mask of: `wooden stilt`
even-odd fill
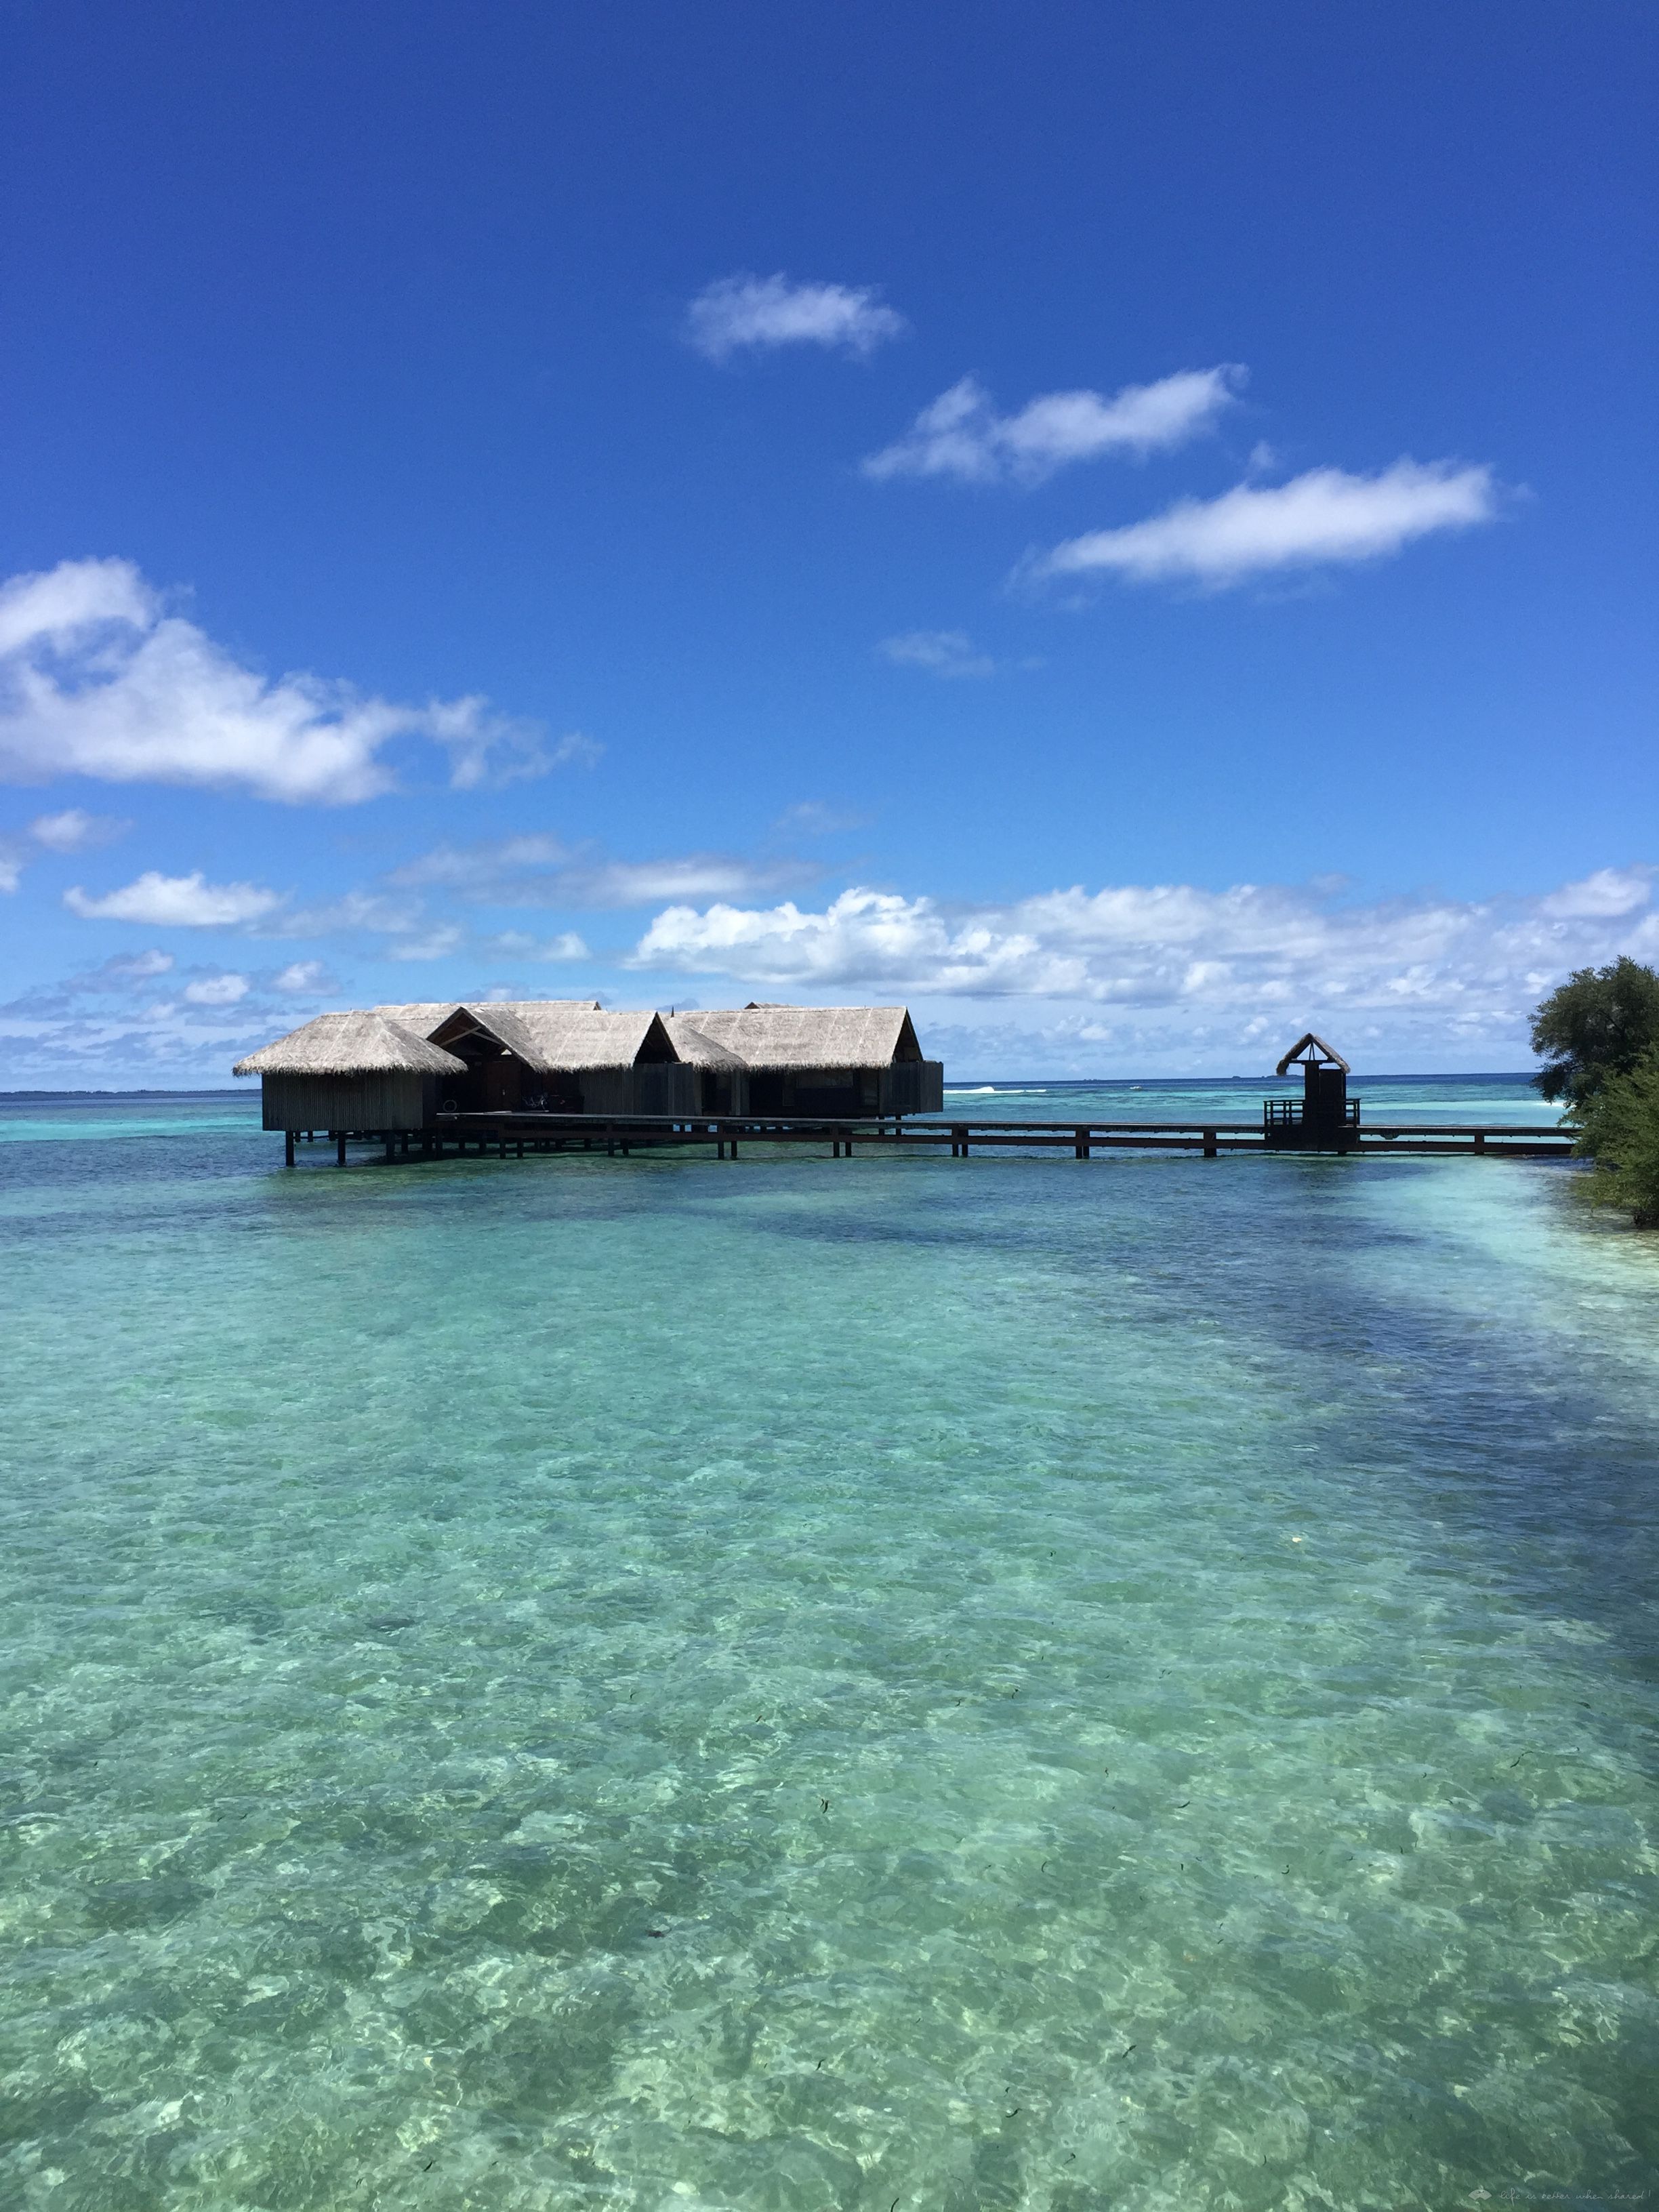
[[[291,1129],[285,1131],[285,1165],[289,1168],[293,1168],[295,1164],[295,1133]]]
[[[343,1132],[337,1135],[337,1164],[343,1169],[346,1164],[346,1134]]]
[[[1218,1156],[1216,1129],[1207,1128],[1202,1132],[1203,1144],[1203,1156],[1210,1159]]]
[[[1091,1156],[1088,1128],[1079,1127],[1075,1132],[1075,1157],[1079,1159],[1087,1159]]]

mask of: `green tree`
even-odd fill
[[[1565,1099],[1568,1112],[1577,1117],[1610,1079],[1629,1074],[1646,1053],[1659,1045],[1659,971],[1625,957],[1602,968],[1578,969],[1538,1006],[1532,1019],[1531,1048],[1548,1062],[1533,1079],[1547,1100]]]
[[[1574,1151],[1595,1161],[1591,1194],[1602,1202],[1631,1209],[1637,1228],[1659,1227],[1659,1046],[1647,1052],[1630,1071],[1607,1077],[1578,1111],[1581,1130]]]

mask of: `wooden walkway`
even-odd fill
[[[507,1112],[442,1116],[431,1129],[410,1132],[328,1132],[342,1165],[348,1141],[384,1146],[386,1160],[471,1154],[503,1158],[538,1152],[601,1152],[612,1157],[647,1151],[698,1149],[735,1161],[744,1146],[788,1145],[824,1146],[835,1158],[875,1152],[936,1152],[957,1158],[1010,1151],[1064,1153],[1080,1160],[1115,1151],[1179,1151],[1214,1158],[1224,1152],[1303,1153],[1310,1149],[1267,1142],[1261,1122],[1226,1121],[990,1121],[948,1117],[845,1120],[766,1116],[627,1117]],[[1522,1159],[1569,1158],[1575,1132],[1528,1125],[1364,1124],[1330,1152],[1374,1157],[1468,1155]]]

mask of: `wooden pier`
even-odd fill
[[[1083,1160],[1120,1151],[1193,1152],[1209,1158],[1228,1152],[1281,1155],[1270,1121],[1018,1121],[943,1117],[837,1119],[762,1116],[614,1116],[505,1112],[444,1115],[423,1129],[325,1132],[338,1164],[345,1165],[348,1142],[382,1147],[386,1162],[459,1156],[523,1158],[528,1153],[579,1152],[626,1156],[636,1152],[693,1149],[736,1161],[743,1146],[788,1145],[826,1147],[831,1158],[878,1152],[939,1152],[960,1159],[1006,1152],[1059,1153]],[[1466,1156],[1534,1160],[1570,1158],[1576,1132],[1525,1125],[1353,1124],[1328,1146],[1303,1146],[1299,1152],[1345,1157]],[[287,1164],[295,1164],[297,1142],[323,1140],[324,1132],[287,1131]]]

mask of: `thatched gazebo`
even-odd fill
[[[236,1062],[234,1075],[262,1077],[262,1126],[287,1133],[290,1158],[295,1131],[325,1129],[343,1145],[346,1133],[386,1135],[428,1128],[435,1119],[442,1085],[466,1074],[466,1061],[379,1012],[345,1011],[322,1014],[290,1034]]]
[[[1298,1065],[1304,1072],[1303,1100],[1270,1100],[1264,1103],[1264,1143],[1277,1148],[1346,1151],[1358,1144],[1358,1101],[1350,1102],[1346,1092],[1350,1065],[1316,1034],[1308,1031],[1281,1057],[1275,1072],[1282,1079]]]

